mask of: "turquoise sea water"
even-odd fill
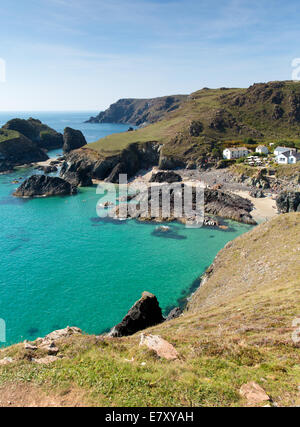
[[[189,294],[194,282],[211,263],[219,250],[229,241],[249,230],[249,226],[230,222],[230,231],[204,229],[186,229],[183,225],[172,224],[173,234],[169,237],[155,234],[156,225],[131,221],[114,223],[96,220],[96,204],[99,199],[95,188],[80,189],[79,195],[68,197],[57,197],[45,199],[19,200],[13,197],[12,193],[19,185],[11,183],[14,179],[31,175],[33,171],[24,169],[7,175],[0,175],[0,254],[1,258],[0,281],[0,317],[6,321],[8,344],[45,335],[55,329],[71,326],[78,326],[88,333],[101,333],[120,321],[145,289],[156,294],[165,313],[181,299]],[[76,127],[67,114],[59,113],[70,120],[69,126]],[[60,131],[59,124],[44,121]],[[99,129],[98,134],[105,131]]]

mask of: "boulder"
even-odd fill
[[[158,336],[151,335],[141,334],[141,337],[140,346],[147,346],[149,350],[154,351],[157,355],[158,357],[163,358],[167,360],[173,361],[178,359],[179,355],[177,351],[174,346],[165,340]]]
[[[86,145],[87,145],[86,139],[80,130],[75,130],[69,127],[68,127],[64,129],[63,143],[63,151],[64,153],[68,153],[73,150],[78,149]]]
[[[169,183],[182,182],[182,179],[180,175],[172,171],[163,171],[152,175],[150,182],[155,183]]]
[[[144,292],[141,299],[135,303],[128,313],[120,323],[113,328],[109,335],[112,337],[116,337],[129,336],[134,334],[137,332],[164,322],[164,318],[156,296],[148,292]]]
[[[60,178],[56,177],[51,177],[43,175],[34,175],[29,178],[25,180],[19,188],[15,191],[14,196],[19,197],[45,197],[59,195],[73,195],[77,193],[77,189],[72,185],[68,182]]]
[[[294,192],[282,191],[278,196],[276,200],[277,208],[280,213],[299,212],[300,212],[300,192]]]
[[[266,393],[262,387],[261,387],[256,383],[253,381],[243,385],[240,390],[240,395],[248,400],[250,404],[257,404],[265,402],[270,400],[270,398]]]

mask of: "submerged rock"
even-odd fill
[[[33,175],[22,183],[22,185],[15,191],[14,196],[19,197],[45,197],[59,195],[73,195],[77,193],[77,189],[72,185],[68,182],[60,178],[56,177],[51,177],[43,175]]]
[[[300,192],[289,192],[285,191],[280,193],[276,200],[277,207],[279,212],[282,213],[296,212],[300,212]]]
[[[132,335],[139,331],[143,330],[149,327],[154,326],[161,323],[165,320],[162,314],[162,312],[157,299],[152,293],[144,292],[141,299],[135,303],[128,313],[120,323],[113,328],[109,335],[112,337],[119,337]]]
[[[64,153],[68,153],[73,150],[78,149],[86,145],[87,145],[86,139],[80,130],[75,130],[69,127],[66,127],[64,131],[63,141],[64,141],[63,147],[63,151]]]

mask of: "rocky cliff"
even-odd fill
[[[173,96],[167,96],[158,98],[146,99],[122,99],[111,105],[106,111],[102,112],[97,117],[92,117],[86,122],[91,123],[117,123],[132,124],[138,126],[144,124],[154,123],[155,122],[162,119],[166,114],[179,108],[182,102],[186,101],[187,95],[175,95]]]
[[[71,152],[66,156],[66,160],[61,171],[61,176],[67,180],[77,185],[85,186],[92,179],[107,180],[108,182],[119,183],[119,174],[123,173],[128,175],[128,178],[132,177],[141,169],[148,168],[157,165],[159,161],[159,145],[155,143],[150,142],[142,145],[136,144],[132,144],[118,154],[109,156],[104,156],[88,147]]]

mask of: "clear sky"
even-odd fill
[[[245,87],[255,82],[291,79],[291,60],[300,56],[300,0],[91,0],[1,0],[0,39],[0,58],[6,61],[6,82],[0,82],[0,110],[101,110],[119,98],[130,97],[149,97],[179,93],[190,93],[203,87]]]

